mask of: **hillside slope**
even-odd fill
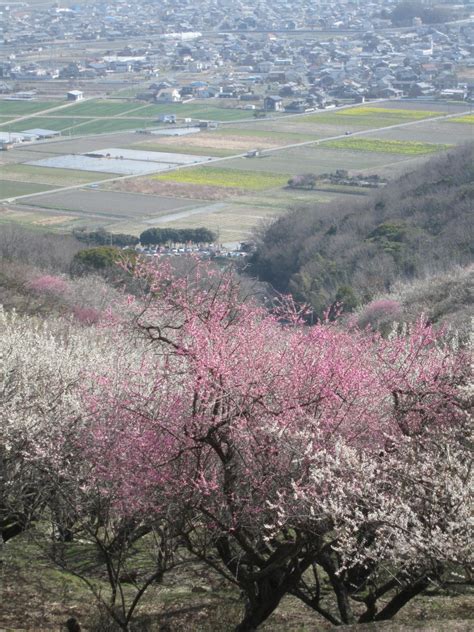
[[[292,210],[261,231],[256,252],[252,259],[252,272],[282,292],[291,292],[296,298],[310,303],[319,314],[337,299],[349,306],[367,302],[377,295],[387,291],[399,280],[412,280],[425,275],[448,270],[454,265],[468,265],[472,260],[473,251],[472,216],[474,200],[474,144],[470,143],[437,157],[418,169],[391,183],[368,199],[348,207],[342,202],[324,206]]]

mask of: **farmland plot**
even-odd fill
[[[63,155],[32,161],[26,164],[39,167],[66,169],[124,175],[151,173],[169,169],[174,165],[163,163],[121,159],[117,157],[92,157],[81,155]]]
[[[60,186],[66,186],[92,182],[111,177],[109,173],[98,172],[80,171],[42,167],[25,164],[10,164],[2,168],[2,179],[12,181]]]
[[[140,103],[132,101],[121,102],[104,100],[89,100],[84,102],[76,104],[68,108],[67,112],[69,116],[89,116],[92,118],[99,116],[113,116],[122,115],[128,111],[135,110],[140,106]]]
[[[35,101],[5,100],[0,100],[0,114],[7,116],[9,115],[18,117],[38,112],[59,106],[65,103],[62,101]]]
[[[344,152],[328,148],[325,142],[318,145],[313,145],[284,149],[266,154],[260,157],[251,159],[247,158],[238,158],[224,162],[220,166],[223,170],[242,169],[251,169],[257,173],[295,175],[306,173],[313,173],[317,175],[340,169],[352,170],[369,169],[378,169],[383,162],[392,162],[406,159],[404,155],[383,155],[357,152]]]
[[[411,142],[415,141],[422,143],[444,145],[461,144],[473,138],[472,130],[469,125],[465,125],[457,123],[453,123],[453,118],[439,121],[424,121],[414,126],[395,128],[395,129],[375,131],[364,136],[364,138],[373,138]]]
[[[434,153],[447,149],[453,145],[427,143],[416,141],[384,140],[369,138],[358,137],[329,141],[324,143],[323,148],[328,147],[334,149],[338,149],[356,151],[385,153],[412,156]]]
[[[235,169],[230,170],[216,167],[199,167],[187,170],[178,171],[156,176],[159,180],[208,186],[227,187],[245,190],[261,190],[274,188],[282,186],[286,183],[288,177],[270,173],[262,173],[254,171],[246,171]]]
[[[5,130],[16,132],[20,132],[27,129],[40,128],[58,131],[62,131],[68,128],[74,128],[75,126],[84,124],[84,122],[88,122],[88,119],[84,120],[71,118],[66,116],[62,117],[57,116],[45,117],[36,117],[36,116],[5,126]]]
[[[178,210],[194,208],[201,203],[165,197],[99,190],[81,190],[72,192],[60,192],[29,199],[28,203],[39,207],[77,212],[83,215],[102,216],[111,220],[133,219],[139,221],[152,217],[158,217]]]
[[[216,106],[214,100],[209,104],[203,101],[187,103],[153,104],[139,111],[140,116],[149,117],[156,117],[167,114],[174,114],[179,118],[186,117],[203,120],[209,120],[221,122],[230,122],[248,118],[250,112],[235,108],[223,107]]]
[[[27,195],[47,190],[53,188],[52,186],[25,182],[21,182],[9,180],[0,180],[0,200],[23,195]]]

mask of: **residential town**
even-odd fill
[[[95,0],[87,3],[32,4],[17,2],[0,5],[4,24],[4,55],[0,68],[0,92],[8,99],[29,99],[63,85],[79,98],[109,91],[117,85],[129,86],[131,95],[145,101],[175,104],[200,99],[226,99],[226,106],[258,111],[302,112],[337,105],[339,101],[402,97],[465,100],[470,97],[474,83],[474,1],[468,0],[458,4],[433,2],[411,3],[424,8],[419,16],[408,13],[403,20],[395,20],[397,0],[297,2],[297,12],[292,2],[281,0],[274,3],[219,0],[209,0],[203,3],[142,0],[135,2],[108,2]],[[439,24],[437,12],[450,19]]]

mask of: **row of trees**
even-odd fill
[[[159,266],[137,262],[132,270],[138,284],[147,288],[146,296],[111,306],[109,326],[74,328],[57,320],[42,324],[14,315],[0,314],[0,395],[0,526],[5,542],[24,530],[38,535],[49,520],[62,542],[75,538],[92,542],[102,554],[111,588],[104,606],[123,630],[128,630],[141,597],[150,585],[183,560],[182,548],[243,592],[246,604],[236,631],[254,631],[273,611],[284,597],[291,594],[333,624],[389,619],[432,582],[443,582],[449,569],[462,574],[471,554],[467,525],[469,478],[467,363],[465,354],[424,323],[386,339],[362,330],[347,331],[327,322],[305,327],[306,313],[284,298],[270,312],[244,297],[232,271],[221,272],[202,262],[177,276],[169,262],[160,261]],[[143,538],[153,543],[153,565],[134,578],[135,594],[128,602],[122,584],[134,545]],[[89,582],[98,599],[106,598]]]
[[[141,233],[139,238],[142,245],[156,245],[175,244],[179,243],[183,244],[190,243],[199,244],[212,243],[216,241],[217,237],[216,233],[208,229],[202,227],[194,229],[152,228],[146,230]]]
[[[88,231],[84,229],[79,229],[73,230],[73,236],[81,242],[85,243],[89,246],[114,246],[121,247],[134,246],[139,243],[139,239],[132,235],[120,233],[111,233],[102,228],[100,228],[94,231]]]

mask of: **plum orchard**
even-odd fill
[[[149,283],[150,295],[147,305],[136,305],[135,324],[154,348],[158,356],[124,377],[121,389],[105,387],[99,399],[91,398],[93,441],[88,442],[88,460],[96,464],[91,478],[106,492],[111,481],[120,511],[169,517],[170,507],[190,550],[246,592],[247,608],[238,630],[253,630],[271,613],[285,594],[292,593],[334,623],[390,618],[414,596],[440,577],[445,566],[464,563],[469,550],[466,526],[468,508],[467,489],[469,466],[464,440],[466,416],[459,388],[466,380],[463,354],[448,349],[431,328],[421,321],[412,331],[386,339],[365,333],[344,331],[327,324],[305,327],[301,315],[291,303],[282,304],[272,314],[249,302],[242,302],[232,275],[198,265],[193,272],[176,280],[167,265],[141,267],[135,272]],[[321,598],[321,576],[331,582],[338,613]]]
[[[384,338],[366,331],[346,331],[333,324],[304,325],[304,313],[285,300],[271,312],[244,298],[232,274],[198,263],[190,273],[177,277],[165,261],[156,267],[139,263],[134,272],[148,288],[145,300],[130,301],[127,318],[115,319],[109,334],[131,353],[126,361],[91,363],[76,391],[80,419],[64,446],[81,462],[80,491],[74,501],[76,507],[89,494],[109,508],[115,522],[130,525],[160,525],[179,537],[191,553],[243,590],[247,602],[237,631],[255,630],[273,611],[285,595],[292,594],[333,624],[389,619],[432,582],[442,582],[447,571],[468,569],[470,546],[468,531],[470,461],[469,456],[467,366],[465,353],[442,341],[442,336],[421,320],[413,329]],[[48,465],[69,485],[77,479],[79,469],[58,458],[58,442]],[[40,453],[43,464],[49,453],[43,441]],[[31,469],[37,457],[32,439]],[[48,416],[41,423],[48,432]],[[75,520],[82,520],[79,506]]]

